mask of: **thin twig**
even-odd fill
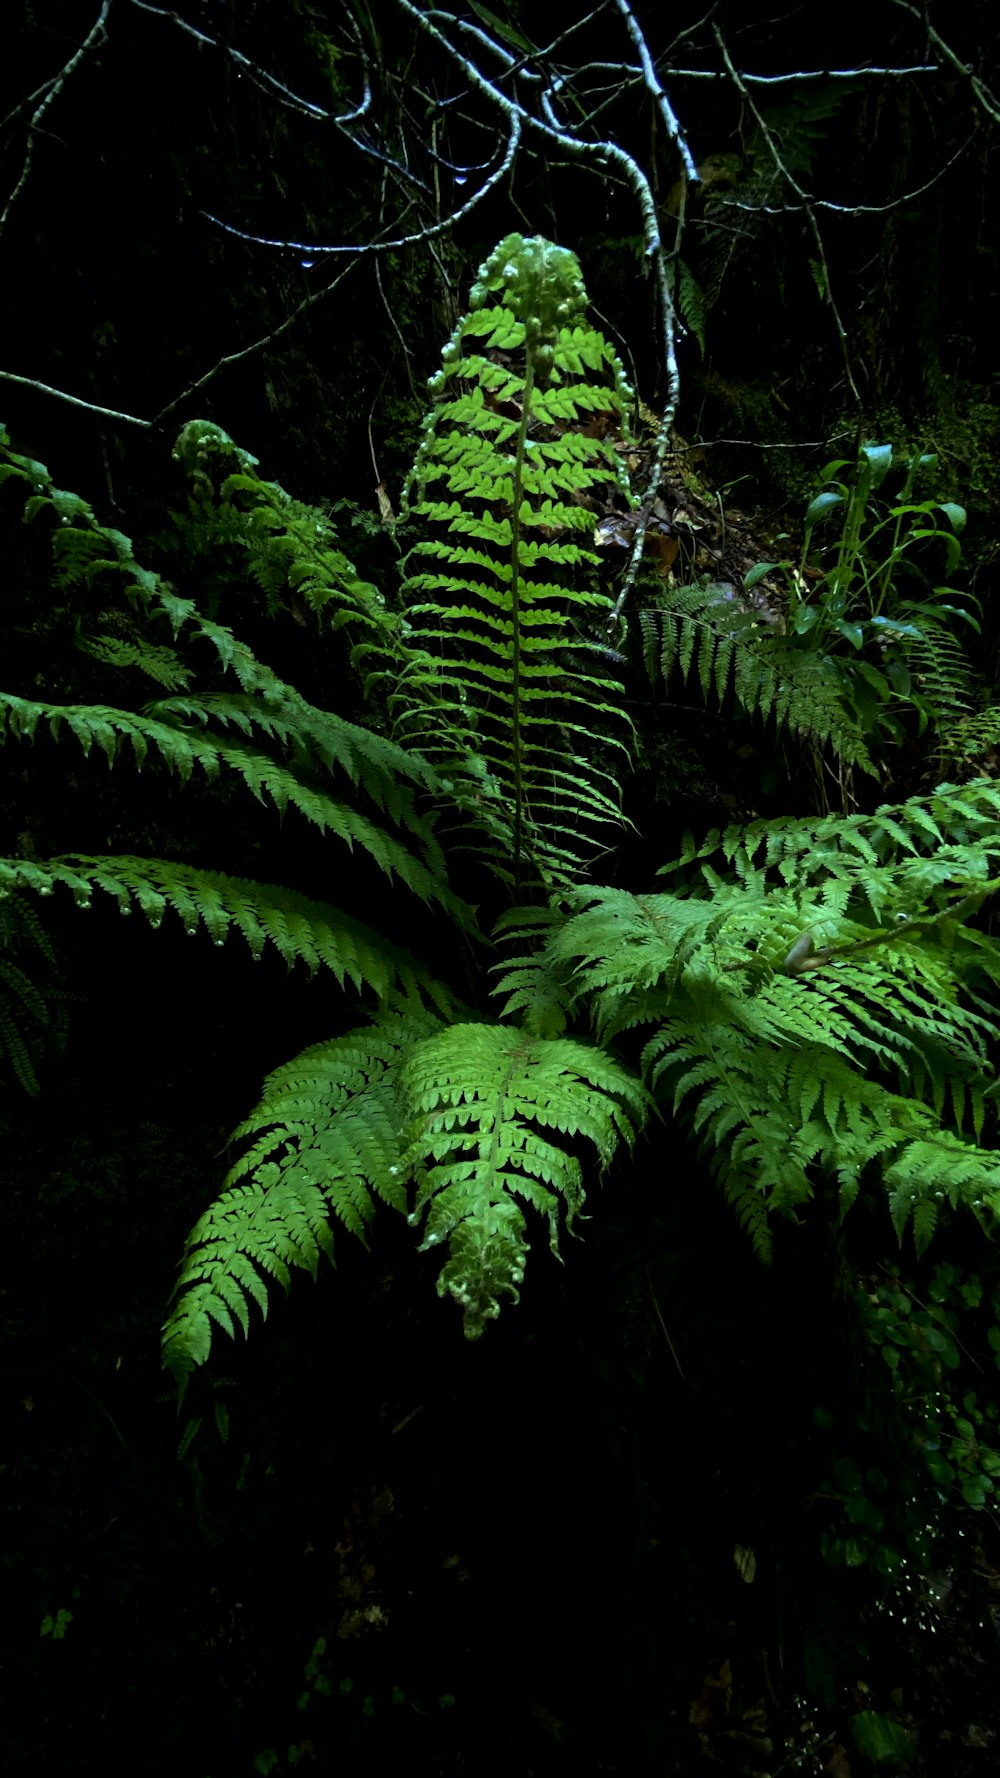
[[[679,1358],[663,1317],[657,1297],[649,1267],[647,1264],[644,1268],[650,1294],[656,1315],[681,1380],[686,1384],[686,1379]]]
[[[75,71],[85,56],[105,36],[105,25],[112,0],[103,0],[99,14],[87,36],[62,69],[47,85],[47,90],[28,121],[24,160],[20,174],[0,216],[0,233],[1,235],[14,205],[27,182],[32,162],[35,136],[45,112],[62,91],[66,81]]]
[[[810,196],[798,183],[782,158],[773,136],[742,77],[733,64],[726,43],[717,25],[713,24],[712,30],[722,59],[732,81],[754,118],[777,171],[799,200],[816,247],[826,305],[830,309],[839,341],[846,380],[858,410],[862,408],[862,398],[855,382],[846,330],[833,294],[824,244]]]

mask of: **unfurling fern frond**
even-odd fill
[[[233,1135],[252,1144],[231,1170],[221,1197],[200,1220],[190,1239],[164,1344],[166,1362],[181,1376],[207,1358],[214,1324],[232,1335],[236,1324],[247,1332],[251,1300],[265,1311],[269,1277],[287,1287],[292,1267],[315,1273],[320,1253],[332,1254],[331,1216],[363,1241],[378,1199],[404,1210],[411,1181],[418,1187],[410,1225],[425,1223],[423,1249],[447,1248],[437,1290],[462,1306],[467,1337],[478,1337],[506,1294],[517,1300],[527,1247],[523,1202],[544,1215],[556,1251],[561,1204],[569,1226],[584,1204],[584,1167],[576,1148],[581,1138],[605,1170],[622,1141],[630,1144],[650,1105],[637,1079],[603,1052],[566,1039],[546,1041],[509,1026],[442,1023],[412,1009],[309,1049],[269,1077],[259,1106]]]
[[[648,1109],[645,1093],[633,1075],[605,1053],[567,1038],[541,1039],[509,1026],[456,1025],[414,1047],[402,1073],[409,1109],[408,1158],[419,1189],[410,1222],[417,1225],[426,1213],[423,1249],[448,1241],[449,1255],[438,1280],[438,1293],[450,1293],[463,1309],[467,1337],[478,1338],[486,1321],[497,1316],[505,1293],[517,1302],[527,1246],[522,1201],[546,1216],[552,1250],[557,1253],[560,1201],[569,1227],[585,1202],[582,1160],[566,1148],[566,1138],[585,1137],[604,1172],[622,1140],[629,1146]]]
[[[621,813],[615,764],[624,752],[627,731],[618,684],[604,672],[591,638],[611,611],[611,600],[596,587],[595,500],[611,486],[626,492],[624,466],[615,445],[629,392],[612,349],[584,319],[585,295],[576,257],[542,239],[509,236],[482,267],[470,307],[443,352],[443,368],[432,381],[435,402],[412,475],[411,511],[430,534],[410,552],[406,589],[409,659],[392,699],[399,733],[431,758],[448,780],[450,804],[461,808],[493,870],[506,882],[573,880]]]
[[[644,661],[651,681],[667,684],[676,671],[685,683],[695,672],[705,699],[722,703],[731,692],[747,715],[774,720],[779,730],[787,729],[807,739],[830,746],[843,761],[865,771],[874,769],[857,723],[845,707],[842,681],[831,671],[828,659],[816,651],[799,649],[762,620],[760,613],[739,603],[729,585],[711,583],[673,590],[639,612]]]

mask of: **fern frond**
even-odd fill
[[[952,769],[959,769],[960,765],[978,762],[979,770],[1000,751],[1000,704],[987,704],[978,709],[958,711],[941,730],[938,737],[938,753],[941,758],[950,762]]]
[[[450,1293],[463,1309],[467,1337],[478,1338],[487,1320],[498,1316],[502,1294],[518,1300],[527,1246],[521,1199],[547,1218],[552,1251],[557,1252],[560,1200],[570,1227],[584,1203],[583,1165],[564,1145],[566,1138],[583,1137],[595,1151],[603,1173],[623,1140],[629,1146],[649,1111],[645,1092],[633,1076],[608,1055],[567,1038],[541,1039],[509,1026],[458,1024],[415,1045],[403,1067],[403,1090],[410,1112],[407,1139],[408,1163],[419,1185],[411,1224],[425,1220],[423,1250],[448,1240],[449,1254],[438,1281],[439,1295]]]
[[[524,875],[559,884],[579,876],[587,858],[621,817],[618,779],[608,760],[627,747],[628,727],[618,683],[600,671],[587,637],[609,614],[612,600],[596,588],[597,555],[591,544],[597,495],[626,484],[624,464],[612,440],[622,431],[627,390],[614,352],[584,320],[585,295],[576,258],[542,240],[509,236],[482,267],[471,305],[443,352],[443,369],[431,383],[436,399],[412,473],[410,511],[430,532],[410,553],[405,590],[410,656],[389,697],[399,734],[426,753],[448,781],[450,806],[459,808],[495,873],[515,887]]]
[[[174,650],[138,639],[132,640],[109,634],[100,634],[92,636],[78,636],[77,645],[80,651],[105,664],[118,669],[137,669],[168,691],[180,691],[186,689],[191,679],[191,671],[180,659]]]
[[[0,1047],[22,1089],[33,1097],[41,1090],[37,1071],[46,1051],[60,1053],[66,1036],[66,996],[52,943],[28,900],[7,886],[0,886]]]
[[[533,1037],[548,1038],[560,1036],[565,1031],[571,1010],[572,994],[569,985],[570,970],[565,962],[554,960],[550,942],[564,919],[563,910],[554,904],[547,908],[513,908],[498,920],[495,936],[501,944],[528,944],[531,948],[522,954],[508,957],[503,964],[494,966],[493,973],[500,977],[491,991],[494,996],[507,995],[502,1015],[509,1021],[517,1014],[526,1031]]]
[[[901,641],[904,655],[914,679],[914,699],[934,722],[943,751],[950,751],[950,732],[954,724],[960,723],[971,714],[976,700],[976,678],[960,638],[943,625],[931,620],[908,626],[912,632]]]
[[[180,1378],[208,1358],[214,1325],[232,1336],[237,1325],[247,1334],[251,1300],[266,1314],[269,1279],[289,1288],[291,1269],[303,1269],[315,1276],[320,1253],[334,1260],[331,1215],[363,1242],[375,1211],[373,1193],[398,1210],[405,1210],[409,1171],[401,1137],[400,1066],[410,1048],[438,1027],[432,1016],[411,1011],[307,1049],[267,1077],[259,1105],[232,1135],[251,1144],[229,1171],[222,1194],[198,1222],[189,1239],[163,1341],[164,1363]]]
[[[173,455],[188,476],[192,497],[191,541],[205,552],[222,547],[241,556],[272,607],[288,605],[289,595],[297,595],[335,631],[346,624],[356,624],[389,640],[398,628],[398,620],[388,612],[384,597],[360,576],[342,548],[328,513],[293,498],[278,484],[265,482],[256,472],[256,460],[235,446],[226,433],[209,421],[188,422],[177,439]]]
[[[762,621],[759,613],[736,602],[730,587],[711,582],[675,590],[639,612],[644,662],[651,681],[667,684],[676,670],[686,683],[695,668],[704,699],[723,703],[730,690],[747,715],[774,720],[779,732],[786,729],[810,741],[829,745],[840,759],[865,771],[875,771],[857,723],[845,707],[840,685],[821,654],[796,648]]]
[[[203,927],[214,943],[221,946],[231,932],[240,932],[255,959],[271,943],[289,965],[301,960],[311,972],[328,968],[342,988],[348,981],[359,992],[369,989],[383,1002],[397,995],[427,999],[443,1008],[451,1005],[447,991],[412,955],[333,906],[284,888],[198,869],[173,861],[121,855],[102,857],[75,856],[43,862],[0,858],[0,892],[11,886],[48,897],[58,886],[70,890],[79,908],[90,908],[95,888],[111,895],[124,915],[137,907],[155,929],[169,911],[176,914],[191,937]]]
[[[857,903],[866,903],[877,918],[884,914],[911,916],[925,900],[968,881],[986,881],[1000,867],[1000,785],[985,776],[960,785],[941,783],[931,792],[896,805],[882,805],[872,815],[834,816],[755,822],[709,833],[702,844],[687,844],[679,858],[662,867],[659,875],[668,875],[718,855],[740,875],[762,868],[789,884],[820,882],[830,893],[845,884]],[[898,881],[908,887],[908,906],[893,885]]]
[[[685,261],[677,260],[677,292],[676,297],[678,311],[686,327],[690,329],[698,343],[703,358],[706,350],[706,325],[708,304],[705,293]]]
[[[538,971],[559,971],[565,996],[590,1005],[602,1042],[640,1025],[655,1027],[642,1055],[643,1075],[684,1116],[760,1248],[765,1213],[791,1214],[811,1197],[818,1173],[836,1179],[845,1211],[867,1179],[882,1173],[895,1205],[913,1155],[914,1204],[930,1198],[929,1171],[919,1165],[928,1142],[941,1165],[940,1141],[980,1178],[995,1165],[960,1134],[966,1121],[980,1138],[1000,1027],[994,1003],[975,983],[1000,980],[1000,945],[963,923],[1000,884],[978,833],[927,855],[934,834],[957,833],[960,822],[992,827],[992,846],[1000,850],[994,809],[1000,792],[966,787],[852,822],[830,817],[804,824],[819,853],[807,848],[801,824],[769,823],[712,837],[696,854],[700,872],[673,894],[637,897],[616,889],[576,891],[568,918],[544,939]],[[905,914],[884,931],[871,924],[871,908]],[[727,854],[733,874],[724,879],[704,855]],[[791,852],[803,870],[785,870]]]
[[[285,767],[237,742],[218,738],[189,727],[183,729],[134,712],[97,705],[73,706],[34,702],[0,692],[0,733],[32,739],[43,722],[57,739],[63,726],[73,735],[88,756],[95,745],[113,765],[123,742],[128,742],[135,764],[141,769],[153,751],[186,782],[197,767],[211,780],[223,768],[239,775],[259,802],[269,801],[280,815],[291,806],[319,829],[367,852],[387,876],[397,878],[424,900],[444,902],[457,917],[461,908],[440,875],[414,856],[404,844],[349,805],[335,800]],[[357,748],[351,762],[357,767]],[[364,731],[354,731],[359,740]]]
[[[978,1212],[987,1210],[995,1221],[1000,1215],[1000,1154],[973,1146],[943,1129],[908,1143],[885,1174],[890,1193],[889,1206],[900,1242],[911,1219],[918,1254],[926,1249],[946,1202],[953,1211],[963,1204]]]
[[[333,1247],[326,1202],[321,1191],[290,1173],[281,1178],[275,1165],[250,1183],[227,1191],[194,1228],[183,1264],[183,1297],[164,1328],[163,1362],[179,1379],[209,1358],[213,1324],[232,1337],[238,1324],[245,1336],[249,1330],[249,1303],[254,1301],[266,1317],[268,1300],[266,1277],[289,1289],[291,1268],[305,1269],[315,1278],[321,1253],[333,1260]]]
[[[440,782],[428,762],[418,753],[409,752],[378,733],[311,705],[276,679],[265,688],[259,684],[255,688],[258,695],[209,694],[164,700],[146,707],[146,717],[184,726],[193,724],[232,727],[249,739],[258,733],[288,749],[295,757],[331,774],[336,770],[343,772],[353,786],[362,789],[379,810],[420,837],[426,846],[434,845],[430,822],[416,811],[415,790],[440,792]]]

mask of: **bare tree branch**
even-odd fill
[[[657,75],[645,40],[627,0],[615,0],[638,54],[645,86],[653,97],[670,138],[675,144],[681,159],[685,175],[689,183],[698,183],[699,175],[686,141],[682,134],[676,117]]]
[[[0,370],[0,380],[55,398],[68,405],[132,426],[148,429],[154,422],[122,411],[113,409],[76,397],[64,390],[55,388],[36,379],[6,371]]]
[[[222,44],[172,10],[152,4],[150,0],[131,0],[131,4],[138,10],[163,18],[191,37],[202,46],[214,49],[227,56],[257,84],[279,103],[317,120],[345,123],[363,114],[368,108],[371,98],[366,69],[365,96],[360,106],[341,116],[302,98],[231,45]]]
[[[902,67],[866,65],[847,69],[830,69],[798,70],[772,75],[762,75],[742,72],[742,78],[748,86],[775,86],[813,82],[850,81],[871,77],[898,78],[921,74],[940,74],[940,65],[933,63],[922,63]],[[715,68],[696,68],[670,67],[668,76],[673,80],[690,80],[714,82],[727,80],[726,71]]]
[[[260,236],[237,227],[206,211],[201,212],[208,220],[228,233],[251,243],[323,256],[336,254],[360,257],[373,253],[384,253],[422,242],[444,233],[476,207],[486,195],[512,168],[521,136],[521,121],[515,110],[511,112],[508,140],[502,160],[477,191],[462,205],[437,222],[428,223],[415,232],[386,241],[350,244],[321,244]]]
[[[846,330],[832,291],[827,256],[812,201],[783,161],[775,140],[742,77],[733,64],[726,44],[719,27],[713,24],[713,35],[731,80],[753,116],[777,171],[799,200],[813,237],[821,270],[826,303],[830,310],[839,341],[846,380],[858,410],[862,408],[862,400],[854,376]]]
[[[27,183],[33,158],[35,135],[39,131],[43,115],[61,92],[67,80],[75,71],[88,52],[104,39],[106,22],[112,0],[102,0],[99,14],[87,36],[59,73],[40,89],[44,94],[28,121],[25,154],[20,174],[0,216],[0,233],[1,235],[15,203]],[[23,105],[9,115],[16,116]]]
[[[992,121],[1000,123],[1000,101],[975,73],[971,65],[962,61],[929,22],[924,11],[911,3],[911,0],[893,0],[894,4],[917,19],[925,29],[927,38],[940,52],[945,61],[968,80],[974,95]]]
[[[149,424],[157,426],[226,368],[254,355],[264,349],[291,329],[305,312],[324,300],[341,283],[353,266],[353,262],[341,270],[335,278],[320,290],[310,293],[275,327],[245,347],[224,356],[158,412]]]
[[[378,161],[382,171],[380,213],[396,204],[395,214],[371,241],[323,243],[262,235],[205,210],[212,225],[241,241],[302,255],[305,262],[328,255],[342,261],[339,271],[252,343],[223,356],[148,420],[89,401],[29,377],[0,370],[0,378],[125,425],[158,426],[224,370],[269,347],[339,286],[351,265],[370,255],[391,326],[400,334],[379,270],[381,255],[412,247],[433,247],[512,175],[522,142],[535,138],[550,167],[571,162],[591,167],[605,184],[623,182],[638,207],[646,256],[654,274],[665,371],[664,407],[653,456],[646,505],[651,505],[667,453],[680,390],[673,291],[686,207],[670,208],[676,235],[669,248],[663,243],[656,171],[622,146],[613,127],[596,127],[597,118],[625,95],[646,94],[679,159],[684,187],[701,184],[699,171],[663,82],[727,80],[754,122],[789,201],[754,203],[733,192],[715,192],[718,209],[803,214],[813,240],[821,295],[830,308],[851,396],[860,405],[845,324],[831,290],[830,269],[817,217],[820,210],[851,216],[883,215],[924,195],[967,153],[974,134],[922,185],[884,204],[850,204],[817,197],[796,178],[778,136],[753,100],[754,90],[808,83],[880,79],[897,81],[942,71],[937,62],[750,74],[736,68],[710,6],[701,20],[678,34],[665,54],[653,58],[631,0],[602,0],[539,49],[517,32],[509,38],[487,29],[492,17],[483,7],[471,19],[418,0],[396,0],[402,14],[461,75],[465,89],[437,96],[432,76],[424,93],[407,72],[378,70],[396,104],[397,137],[379,138],[383,111],[373,100],[373,69],[357,17],[345,6],[343,27],[364,88],[357,103],[341,114],[305,98],[231,44],[218,40],[157,0],[130,0],[136,10],[163,20],[199,45],[227,58],[269,99],[320,125],[331,124],[360,152]],[[34,134],[65,81],[103,33],[112,0],[102,0],[99,19],[62,71],[14,108],[7,123],[31,111],[24,165],[0,219],[0,229],[28,179]],[[634,55],[622,60],[559,61],[573,35],[607,14],[623,23]],[[467,129],[493,132],[493,151],[481,160],[449,152],[448,121],[453,116]],[[931,29],[927,41],[951,67],[970,77],[979,104],[1000,121],[995,97]],[[714,69],[669,66],[681,43],[710,55],[712,38],[723,63]],[[618,611],[635,578],[641,555],[645,508],[641,511]],[[460,184],[474,178],[476,188],[449,209],[442,201],[442,174]],[[413,96],[434,110],[427,139],[427,126],[409,106]],[[906,13],[923,18],[911,0],[894,0]],[[713,211],[713,228],[726,226]]]
[[[805,195],[806,202],[814,207],[853,217],[864,215],[884,215],[911,202],[933,188],[966,154],[976,138],[977,130],[972,133],[953,155],[924,183],[882,204],[872,205],[853,202],[844,204],[821,198],[810,193]],[[721,194],[718,200],[721,207],[756,213],[772,215],[801,213],[806,205],[801,201],[791,204],[755,203]]]

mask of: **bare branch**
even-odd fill
[[[353,262],[341,270],[331,282],[320,290],[308,294],[278,325],[244,348],[226,355],[173,399],[155,415],[150,425],[157,426],[224,369],[247,358],[264,349],[294,326],[302,314],[324,300],[342,281],[353,267]]]
[[[228,44],[222,44],[172,10],[152,4],[150,0],[131,0],[131,4],[139,10],[166,19],[203,46],[218,50],[232,60],[259,86],[280,103],[317,120],[338,122],[342,124],[362,114],[369,106],[371,97],[366,74],[364,99],[361,105],[352,112],[340,116],[301,97],[256,64],[240,51]]]
[[[681,159],[685,175],[689,183],[698,183],[699,175],[686,141],[682,134],[676,117],[657,75],[645,40],[638,24],[626,0],[615,0],[638,54],[646,88],[654,98],[670,139],[674,141]]]
[[[971,64],[963,62],[928,21],[923,10],[905,0],[893,0],[896,5],[919,20],[926,32],[927,40],[939,50],[943,58],[960,74],[967,78],[975,97],[992,121],[1000,123],[1000,102],[992,92],[974,72]]]
[[[722,446],[727,446],[764,451],[793,451],[815,449],[828,450],[829,445],[841,439],[854,438],[855,431],[854,427],[828,435],[821,440],[762,441],[757,439],[722,437],[706,440],[698,440],[688,443],[673,442],[672,454],[679,456],[696,451],[713,449]]]
[[[37,91],[45,92],[28,121],[25,154],[20,174],[0,216],[0,235],[3,230],[13,207],[26,184],[30,171],[33,155],[35,134],[39,130],[42,118],[49,107],[62,91],[66,81],[75,71],[87,53],[104,39],[106,22],[112,0],[102,0],[99,15],[87,36],[59,73]]]
[[[731,80],[753,116],[776,169],[781,177],[798,198],[815,243],[826,302],[833,318],[840,345],[846,380],[858,409],[862,408],[862,400],[855,381],[846,330],[832,291],[825,248],[811,198],[798,183],[782,159],[775,141],[739,72],[735,68],[720,30],[713,24],[713,34]]]
[[[72,406],[125,424],[148,429],[154,422],[123,412],[99,405],[75,396],[35,379],[9,372],[0,369],[0,380],[50,396]]]
[[[503,178],[513,165],[521,135],[521,122],[516,108],[511,108],[510,131],[502,160],[477,191],[463,204],[439,221],[427,224],[417,231],[391,240],[354,244],[322,244],[263,237],[238,228],[206,211],[201,212],[208,220],[228,233],[251,243],[323,256],[336,254],[360,257],[368,254],[392,251],[428,240],[445,232],[476,207],[490,190]]]
[[[900,78],[920,74],[940,74],[940,64],[925,63],[902,67],[880,66],[864,66],[847,69],[829,69],[801,70],[771,75],[761,75],[742,72],[742,78],[748,86],[776,86],[809,82],[850,81],[874,77]],[[726,72],[718,69],[686,68],[670,67],[669,74],[672,80],[724,81],[727,77]]]
[[[967,152],[976,138],[975,129],[954,154],[922,185],[879,205],[855,203],[841,204],[807,193],[807,202],[814,207],[854,217],[864,215],[884,215],[901,206],[908,204],[934,187]],[[799,213],[804,209],[803,203],[785,204],[754,203],[727,196],[720,196],[718,202],[721,207],[771,215]]]

